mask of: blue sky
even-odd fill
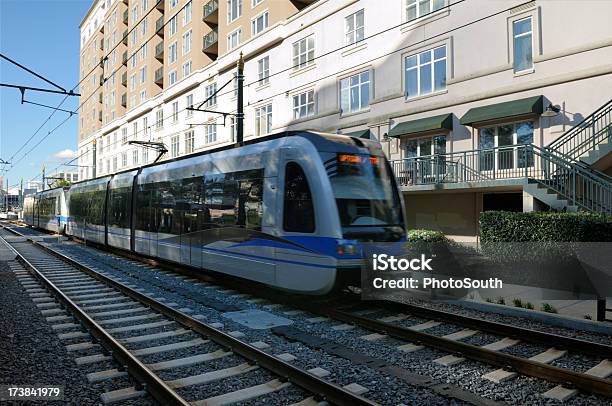
[[[68,90],[74,87],[79,81],[79,47],[80,35],[78,25],[90,6],[92,0],[0,0],[0,52]],[[39,175],[43,164],[50,170],[71,159],[71,153],[77,149],[77,115],[73,117],[47,137],[47,133],[67,118],[70,114],[58,111],[40,130],[36,135],[17,155],[13,156],[51,114],[53,110],[29,104],[21,104],[20,90],[0,87],[0,157],[7,162],[11,157],[16,166],[6,172],[0,173],[4,178],[8,177],[10,185],[17,184],[22,177],[25,182]],[[0,63],[0,82],[44,88],[54,87],[2,59]],[[64,95],[33,92],[26,92],[26,100],[56,106],[62,101]],[[79,102],[78,97],[69,97],[61,107],[67,110],[76,110]],[[46,136],[39,145],[31,149]]]

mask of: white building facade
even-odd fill
[[[520,149],[502,153],[495,149],[528,144],[544,148],[612,98],[612,2],[583,0],[556,2],[552,1],[410,0],[319,0],[287,19],[261,30],[259,19],[252,27],[258,34],[235,46],[236,37],[218,38],[234,47],[206,66],[164,87],[162,92],[84,137],[78,144],[80,179],[92,178],[94,164],[97,177],[150,163],[156,158],[156,151],[128,143],[135,140],[163,142],[168,150],[161,161],[235,142],[234,116],[186,110],[188,106],[198,106],[234,77],[240,52],[245,57],[244,140],[282,131],[308,129],[361,136],[380,140],[393,164],[406,200],[409,228],[437,228],[456,238],[469,240],[478,236],[478,213],[492,208],[530,210],[547,205],[528,192],[522,179],[511,175],[489,182],[476,177],[450,186],[432,182],[405,181],[413,172],[419,157],[462,153],[475,156],[482,170],[498,175],[521,171],[535,159]],[[200,108],[226,113],[236,112],[235,83],[230,83]],[[437,162],[427,175],[448,175],[448,157],[441,171]],[[490,148],[487,164],[473,151]],[[557,111],[554,116],[541,115],[551,104]],[[466,173],[473,170],[465,160],[457,165]],[[194,51],[200,52],[201,37],[194,41]]]

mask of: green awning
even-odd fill
[[[451,131],[453,127],[453,113],[439,115],[400,123],[391,129],[388,134],[389,137],[399,137],[403,135],[421,133],[434,130],[446,130]]]
[[[500,103],[491,105],[473,108],[467,111],[465,115],[460,120],[461,124],[471,126],[476,123],[499,119],[530,115],[540,115],[543,111],[543,96],[535,96],[527,98]]]
[[[370,129],[365,129],[367,130],[360,130],[347,133],[343,134],[344,135],[352,137],[363,138],[370,139]]]

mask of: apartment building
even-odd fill
[[[523,210],[584,208],[586,203],[561,196],[532,181],[546,177],[553,158],[546,147],[565,143],[564,136],[597,138],[598,150],[579,150],[576,160],[588,156],[597,171],[612,173],[607,140],[612,136],[609,106],[598,110],[612,98],[612,28],[606,19],[612,12],[611,3],[596,1],[503,1],[395,0],[381,2],[373,0],[212,0],[203,3],[180,0],[97,0],[82,21],[81,75],[93,69],[98,79],[83,79],[79,129],[79,160],[81,179],[93,176],[94,154],[97,177],[152,162],[158,152],[128,143],[134,140],[161,141],[168,150],[161,161],[234,142],[235,120],[228,114],[236,111],[236,63],[241,52],[245,59],[245,139],[285,130],[312,129],[380,140],[390,160],[405,200],[409,227],[439,229],[460,240],[473,240],[478,234],[478,213],[491,209]],[[101,59],[107,64],[116,40],[121,42],[116,48],[127,54],[119,64],[95,68]],[[202,108],[220,113],[185,110],[208,100]],[[564,160],[577,151],[562,150]],[[112,38],[114,30],[127,34]],[[589,116],[594,124],[587,134]]]

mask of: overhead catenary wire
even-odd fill
[[[156,7],[159,3],[165,0],[157,0],[155,4],[150,9],[126,34],[126,35],[117,42],[100,61],[101,66],[103,67],[103,61],[107,59],[110,54],[116,49],[124,38],[128,38],[132,31],[140,25]],[[8,161],[12,162],[13,158],[27,145],[53,116],[67,99],[68,95],[67,94],[64,98],[45,121],[41,125],[11,157]],[[79,81],[69,92],[71,93],[88,77],[97,69],[97,65],[86,74]],[[78,112],[82,105],[90,99],[96,92],[94,91],[85,101],[81,103],[74,112]],[[185,7],[182,7],[173,17],[177,15]],[[144,43],[146,44],[151,38]],[[13,168],[13,164],[9,170]]]
[[[530,3],[532,1],[526,1],[526,2],[506,8],[471,21],[461,25],[428,37],[406,46],[394,50],[378,56],[366,61],[360,61],[360,63],[352,68],[356,68],[402,51],[440,36],[446,35],[453,32],[502,14],[522,5]],[[313,81],[299,85],[302,86],[306,86],[314,84],[320,81],[331,77],[335,77],[338,73],[332,73],[332,74],[321,77]],[[345,46],[341,47],[311,59],[314,60],[330,54],[331,53],[345,48]],[[266,98],[271,98],[285,94],[286,90],[268,97]],[[381,32],[386,32],[392,29],[406,24],[405,22],[401,24],[384,30]],[[231,91],[215,95],[218,97],[235,92],[233,90]],[[455,3],[450,4],[444,7],[448,7],[460,3],[466,0],[460,0]],[[68,163],[74,162],[77,159],[84,155],[84,153],[69,161]],[[80,147],[84,147],[92,143],[92,139]],[[193,127],[201,125],[205,125],[208,123],[190,125]],[[293,65],[292,67],[284,70],[285,71],[293,69]],[[249,83],[249,85],[259,82],[257,81]],[[59,164],[58,168],[62,166],[64,164]],[[178,112],[186,111],[183,109]],[[110,145],[116,145],[114,143]],[[35,178],[39,176],[38,174]]]

